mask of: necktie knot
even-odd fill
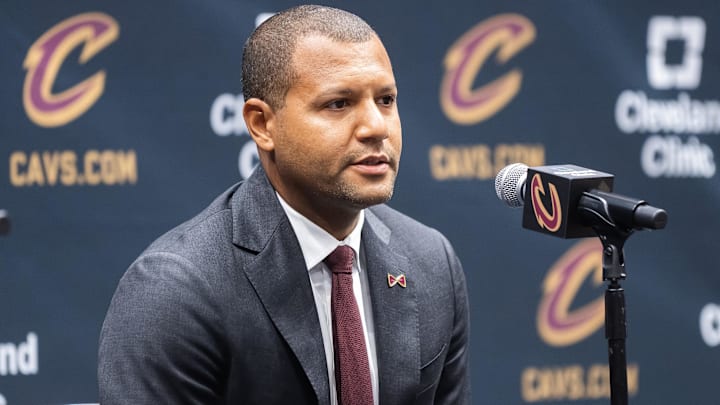
[[[352,273],[352,266],[354,258],[354,252],[351,247],[344,245],[340,245],[329,255],[323,260],[333,273]]]

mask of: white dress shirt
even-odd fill
[[[336,384],[335,378],[331,302],[331,270],[322,262],[338,245],[347,245],[351,247],[359,260],[354,260],[352,272],[354,293],[358,306],[362,323],[368,356],[374,403],[379,405],[378,390],[378,378],[374,327],[367,274],[364,270],[366,262],[361,242],[361,232],[364,221],[364,211],[360,212],[357,224],[349,236],[342,241],[338,241],[330,234],[292,208],[276,193],[279,200],[289,220],[299,242],[310,278],[315,302],[319,318],[326,358],[331,399],[331,405],[337,405]]]

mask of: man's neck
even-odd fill
[[[306,213],[299,210],[283,197],[276,190],[276,193],[287,214],[288,209],[295,212],[296,216],[300,216],[322,229],[339,241],[343,241],[355,230],[362,215],[362,210],[353,211],[352,216],[349,216],[342,221],[327,221],[325,216],[309,215]]]

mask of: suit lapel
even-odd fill
[[[244,267],[245,274],[257,293],[270,318],[297,358],[313,388],[320,404],[329,404],[329,389],[323,339],[310,283],[300,247],[292,229],[261,167],[257,168],[255,173],[233,198],[232,207],[234,214],[234,243],[245,250],[257,252],[256,256]]]
[[[408,259],[389,248],[390,231],[370,210],[366,210],[366,222],[362,234],[362,242],[365,249],[366,262],[373,310],[376,348],[379,373],[379,381],[380,403],[411,403],[414,399],[414,389],[420,382],[419,316],[413,280],[413,270],[409,265]],[[407,281],[406,289],[397,284],[390,288],[388,281],[388,274],[395,276],[405,274]]]

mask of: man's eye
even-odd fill
[[[396,97],[393,95],[388,95],[381,97],[379,101],[381,103],[380,104],[388,106],[393,104],[395,101]]]
[[[341,109],[347,106],[348,104],[347,100],[336,100],[332,102],[328,104],[327,103],[327,107],[331,109]]]

